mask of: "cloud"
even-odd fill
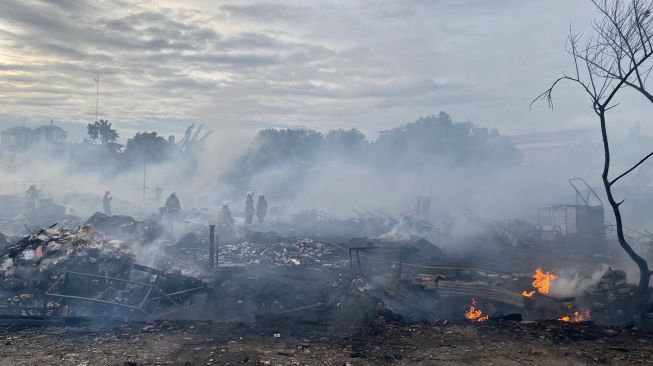
[[[132,130],[161,121],[162,134],[182,132],[187,121],[203,122],[215,129],[240,126],[245,129],[299,124],[315,128],[357,127],[369,134],[442,110],[483,125],[497,126],[509,132],[560,128],[586,110],[582,98],[571,92],[559,94],[569,105],[553,113],[543,109],[535,113],[527,108],[530,101],[568,63],[563,47],[569,21],[589,22],[588,7],[563,0],[540,1],[404,0],[301,1],[193,0],[182,2],[163,0],[54,0],[5,0],[0,3],[0,85],[2,127],[24,120],[33,122],[55,120],[86,123],[95,118],[95,74],[101,73],[100,114],[120,129]],[[639,109],[633,107],[629,113],[637,118]]]
[[[275,3],[269,3],[259,2],[261,3],[239,4],[229,4],[221,6],[220,10],[226,12],[230,17],[238,19],[247,19],[259,21],[282,21],[284,22],[296,20],[306,17],[307,13],[310,12],[310,8],[301,7],[299,6]]]

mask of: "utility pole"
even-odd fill
[[[144,162],[143,169],[143,184],[142,189],[143,201],[145,201],[146,197],[146,192],[147,188],[146,181],[146,165]]]
[[[99,96],[100,78],[100,74],[98,71],[97,78],[93,78],[96,83],[96,109],[95,113],[96,119],[95,117],[95,122],[98,122],[98,114],[99,100]]]
[[[208,264],[210,268],[214,267],[215,265],[215,224],[210,224],[209,227],[209,262]]]

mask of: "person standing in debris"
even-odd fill
[[[166,200],[165,205],[167,213],[175,213],[180,211],[180,201],[177,196],[175,192],[172,192],[168,198]]]
[[[155,192],[155,197],[156,203],[158,206],[161,202],[162,194],[162,189],[160,187],[156,187]]]
[[[110,192],[111,191],[106,190],[104,194],[102,201],[103,201],[103,211],[105,215],[110,216],[112,215],[111,210],[111,202],[113,198]]]
[[[247,193],[245,208],[245,224],[248,225],[252,224],[255,211],[253,195],[255,195],[251,191]]]
[[[258,217],[259,224],[263,224],[267,213],[268,204],[263,194],[259,194],[258,199],[256,213],[257,219]]]
[[[229,226],[229,227],[233,226],[234,222],[230,209],[227,203],[225,202],[224,202],[221,209],[221,214],[222,220],[225,226]]]
[[[27,189],[25,193],[25,197],[26,207],[27,211],[32,211],[36,210],[37,206],[38,203],[41,197],[40,191],[36,188],[36,185],[30,185],[28,189]]]

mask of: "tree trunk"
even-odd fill
[[[602,179],[608,200],[615,217],[618,241],[621,247],[638,266],[640,273],[639,285],[635,307],[635,316],[638,317],[642,315],[648,302],[651,272],[645,259],[638,255],[632,248],[625,238],[623,230],[623,224],[620,209],[620,203],[615,201],[612,191],[612,185],[609,179],[610,159],[610,152],[606,124],[605,113],[605,109],[599,109],[598,114],[600,118],[604,152],[604,167],[602,175]]]

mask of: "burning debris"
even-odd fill
[[[560,318],[559,320],[563,322],[571,322],[575,323],[586,322],[591,321],[591,311],[588,309],[582,309],[584,310],[580,310],[574,311],[572,315],[566,315]]]
[[[529,290],[531,291],[524,290],[521,295],[527,298],[531,298],[536,292],[544,295],[548,295],[550,287],[550,281],[557,279],[557,275],[548,272],[544,272],[540,267],[537,267],[533,276],[533,280],[532,285],[535,290]]]
[[[469,308],[465,313],[466,319],[477,322],[481,322],[489,320],[489,316],[485,315],[482,310],[478,308],[477,301],[474,297],[470,300],[472,301],[472,306],[471,304]]]

